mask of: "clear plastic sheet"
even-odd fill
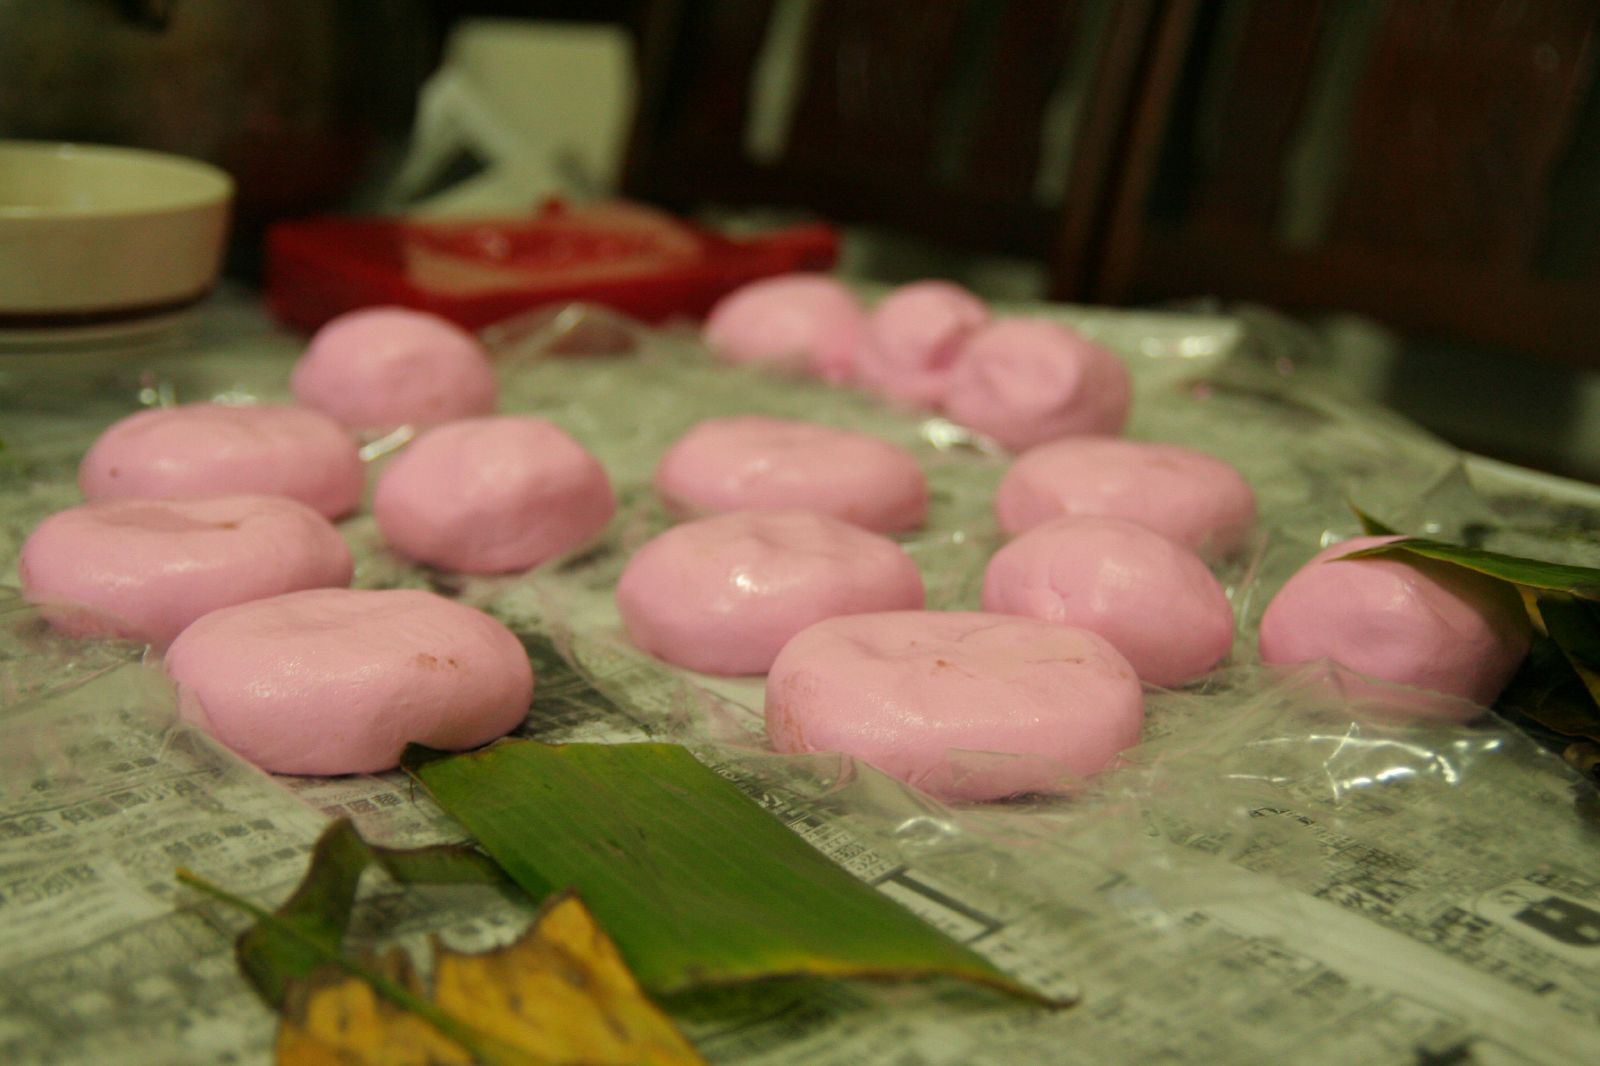
[[[1412,1061],[1466,1047],[1482,1061],[1578,1061],[1600,1016],[1600,951],[1584,931],[1600,919],[1591,789],[1521,736],[1487,717],[1466,726],[1406,722],[1330,667],[1283,674],[1254,665],[1255,627],[1270,592],[1320,545],[1358,532],[1350,502],[1400,528],[1595,563],[1593,545],[1571,531],[1592,527],[1600,508],[1519,488],[1511,520],[1473,486],[1456,452],[1397,418],[1338,396],[1302,333],[1270,315],[1135,314],[1053,307],[1005,309],[1055,316],[1105,342],[1130,361],[1137,387],[1132,435],[1199,446],[1238,465],[1258,492],[1263,520],[1251,548],[1219,570],[1240,621],[1230,665],[1188,689],[1148,692],[1145,738],[1115,770],[1048,796],[950,808],[841,756],[780,757],[763,748],[760,680],[702,678],[653,662],[623,640],[610,593],[631,551],[669,523],[649,484],[663,447],[700,418],[751,411],[862,428],[913,450],[933,489],[928,527],[902,540],[925,573],[932,608],[975,608],[984,564],[999,542],[988,507],[1006,457],[959,427],[808,380],[715,364],[687,328],[648,331],[599,309],[573,307],[524,317],[490,331],[502,381],[502,410],[549,416],[596,452],[618,487],[620,512],[601,542],[527,576],[469,579],[412,568],[386,552],[368,515],[342,524],[357,556],[357,585],[430,587],[492,610],[523,636],[542,674],[535,712],[521,732],[551,740],[679,739],[840,863],[1026,979],[1083,997],[1078,1009],[1047,1015],[968,989],[791,984],[682,1000],[673,1009],[713,1062],[844,1063]],[[171,889],[169,868],[181,862],[266,901],[283,895],[324,817],[350,816],[373,837],[398,844],[453,838],[455,827],[397,774],[335,779],[267,778],[172,721],[170,695],[134,649],[62,641],[13,601],[3,613],[0,872],[88,864],[99,888],[63,882],[48,914],[101,913],[90,940],[39,931],[0,898],[0,1045],[12,1061],[84,1058],[137,1034],[153,1042],[143,1062],[263,1061],[271,1020],[232,977],[226,942],[237,921]],[[47,367],[13,367],[0,381],[10,451],[0,455],[7,492],[0,533],[10,554],[43,515],[76,501],[71,472],[94,433],[135,406],[213,398],[283,400],[296,343],[226,302],[190,351],[135,365],[110,360],[63,375]],[[413,935],[441,928],[468,944],[503,935],[516,921],[500,907],[387,887],[374,893],[365,921]],[[143,774],[168,790],[135,817],[115,799]],[[58,815],[84,803],[127,831],[99,835]],[[68,1008],[39,999],[76,981],[107,1001]],[[163,946],[137,965],[104,945],[157,934]],[[179,983],[138,1006],[117,989],[159,979]],[[367,442],[374,468],[405,443],[405,433]],[[199,967],[208,988],[171,976]]]

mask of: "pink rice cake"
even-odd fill
[[[1499,695],[1528,652],[1532,628],[1518,596],[1508,585],[1443,564],[1421,561],[1419,565],[1393,558],[1341,559],[1347,554],[1392,541],[1395,537],[1362,536],[1341,542],[1319,552],[1287,581],[1264,611],[1259,634],[1260,654],[1264,663],[1286,665],[1327,660],[1380,681],[1426,691],[1415,695],[1374,689],[1357,691],[1356,695],[1372,695],[1389,708],[1420,717],[1466,720],[1475,717]]]
[[[780,752],[837,751],[847,753],[936,796],[952,800],[983,800],[1059,788],[1066,777],[1096,774],[1111,765],[1118,753],[1138,742],[1143,721],[1143,691],[1132,667],[1105,639],[1087,631],[1014,616],[979,613],[897,612],[837,616],[806,628],[783,647],[768,676],[765,711],[769,741]]]
[[[1206,453],[1174,445],[1109,438],[1084,437],[1052,442],[1030,450],[1014,461],[996,490],[995,513],[1002,530],[1014,536],[1052,518],[1064,516],[1098,516],[1122,518],[1144,525],[1209,558],[1220,558],[1244,546],[1257,517],[1254,494],[1242,475],[1231,465]]]
[[[736,510],[804,509],[821,512],[876,532],[895,532],[918,528],[926,518],[928,497],[926,480],[915,458],[905,450],[870,435],[819,424],[757,416],[736,416],[702,421],[674,443],[664,455],[655,472],[655,488],[671,510],[690,517]]]
[[[864,342],[857,353],[856,378],[861,386],[891,401],[911,407],[933,409],[943,404],[958,351],[969,335],[990,321],[986,304],[961,286],[943,280],[925,280],[899,287],[883,299],[867,317]]]
[[[917,566],[894,541],[829,516],[805,511],[732,512],[676,526],[645,544],[628,563],[617,588],[617,606],[632,643],[668,662],[714,675],[764,674],[783,645],[799,631],[817,621],[843,613],[921,609],[925,593]]]
[[[349,584],[353,569],[351,553],[337,530],[320,514],[298,501],[276,496],[236,495],[177,500],[105,500],[67,509],[46,519],[27,537],[18,564],[23,593],[57,629],[75,636],[119,637],[164,647],[196,619],[216,609],[297,590]]]
[[[720,300],[708,314],[703,331],[706,342],[717,356],[731,363],[768,363],[805,371],[834,384],[850,381],[865,328],[864,312],[854,294],[838,280],[823,274],[795,273],[763,279],[745,284]]]
[[[1043,319],[1018,318],[996,321],[970,334],[961,348],[948,378],[944,408],[951,420],[989,436],[1012,453],[1052,440],[1079,435],[1115,435],[1122,431],[1129,416],[1133,387],[1128,369],[1114,353],[1063,325]]]
[[[301,501],[332,520],[357,510],[364,486],[364,470],[355,440],[337,423],[320,413],[300,407],[273,405],[231,405],[204,403],[143,410],[115,422],[100,435],[80,462],[77,483],[89,501],[128,498],[182,498],[243,493],[286,496]]]
[[[289,594],[227,608],[206,615],[184,631],[167,651],[163,666],[177,685],[180,715],[253,764],[273,773],[319,775],[381,772],[396,767],[406,743],[417,742],[446,751],[480,746],[515,729],[529,712],[534,675],[522,645],[509,629],[483,612],[423,591],[324,589]]]
[[[459,421],[428,430],[410,444],[382,471],[374,494],[373,511],[381,534],[393,550],[415,561],[456,572],[484,574],[526,570],[580,546],[600,534],[615,512],[615,498],[604,468],[590,453],[553,423],[534,417],[492,416]]]
[[[1235,617],[1223,588],[1198,556],[1183,546],[1143,526],[1117,518],[1077,517],[1051,520],[1024,533],[996,553],[986,569],[982,600],[985,611],[1021,615],[1093,631],[1108,640],[1130,663],[1144,682],[1164,686],[1182,685],[1212,671],[1231,649]]]
[[[385,428],[408,424],[421,427],[495,411],[497,388],[487,352],[474,336],[448,320],[426,312],[397,307],[375,307],[346,312],[319,329],[291,374],[291,387],[298,402],[324,412],[350,428]]]

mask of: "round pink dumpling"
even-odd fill
[[[887,296],[867,317],[865,341],[857,353],[857,381],[864,387],[887,398],[913,407],[934,408],[943,403],[958,351],[968,336],[990,320],[985,304],[961,286],[946,281],[928,280],[902,286]]]
[[[303,408],[273,405],[229,405],[205,403],[145,410],[123,418],[106,429],[86,453],[77,472],[80,489],[89,501],[125,498],[183,498],[243,493],[285,496],[303,502],[329,518],[338,518],[357,509],[364,485],[364,471],[356,442],[340,425],[320,413]]]
[[[644,545],[629,562],[617,587],[617,604],[628,635],[635,645],[670,663],[715,675],[764,674],[783,645],[801,629],[833,615],[922,608],[924,591],[918,567],[893,541],[832,517],[802,510],[727,513],[674,527]]]
[[[407,742],[447,751],[480,746],[517,728],[528,712],[535,680],[523,646],[509,629],[483,612],[423,591],[325,589],[298,592],[218,610],[196,621],[170,646],[163,665],[178,687],[179,714],[255,765],[275,773],[321,775],[381,772],[395,767]]]
[[[1255,523],[1256,505],[1251,487],[1233,466],[1205,453],[1174,445],[1105,438],[1075,438],[1042,445],[1017,458],[1002,480],[995,498],[995,514],[1002,530],[1013,536],[1050,519],[1063,516],[1098,516],[1124,518],[1148,527],[1209,558],[1218,558],[1242,547]]]
[[[1465,719],[1491,703],[1506,685],[1528,651],[1531,633],[1526,613],[1513,589],[1501,582],[1446,565],[1419,560],[1417,564],[1394,558],[1341,559],[1343,555],[1399,539],[1394,537],[1356,537],[1322,550],[1287,581],[1265,610],[1258,639],[1263,662],[1289,665],[1326,659],[1378,680],[1444,694],[1457,700],[1385,700],[1419,715]]]
[[[503,416],[464,420],[431,429],[414,441],[381,473],[374,495],[373,510],[381,535],[394,550],[410,559],[446,570],[481,574],[526,570],[584,544],[602,530],[615,512],[615,499],[604,468],[585,449],[554,424],[538,418]]]
[[[705,341],[719,357],[734,363],[774,363],[803,369],[830,382],[841,383],[852,378],[855,355],[864,332],[864,313],[854,294],[837,280],[821,274],[788,274],[748,283],[721,299],[710,311],[704,326]]]
[[[768,675],[765,710],[769,740],[782,752],[836,751],[848,753],[899,779],[946,799],[981,800],[1055,788],[1065,775],[1091,775],[1108,767],[1119,752],[1138,742],[1143,719],[1142,687],[1133,669],[1107,641],[1091,632],[1013,616],[978,613],[901,612],[834,617],[805,629],[783,648]]]
[[[901,448],[866,434],[812,423],[755,416],[738,416],[701,422],[671,446],[656,469],[655,486],[667,505],[680,514],[699,515],[737,510],[805,509],[820,512],[877,532],[895,532],[919,527],[927,515],[927,483],[915,459]]]
[[[299,501],[273,496],[240,495],[178,500],[110,500],[86,504],[52,515],[33,531],[22,548],[18,566],[23,593],[56,628],[75,636],[111,636],[165,647],[194,619],[220,608],[297,590],[349,584],[353,566],[350,551],[336,529],[322,516]]]
[[[406,424],[422,426],[493,412],[498,394],[487,352],[472,334],[435,314],[396,307],[378,307],[348,312],[328,322],[317,332],[291,374],[291,387],[297,400],[353,428],[391,427]]]
[[[1014,453],[1057,438],[1084,435],[1114,435],[1121,432],[1128,418],[1131,402],[1131,379],[1127,368],[1114,353],[1060,324],[1041,319],[1012,319],[995,322],[974,332],[962,347],[949,377],[944,408],[950,419],[987,435]]]
[[[1226,656],[1232,645],[1235,618],[1225,592],[1198,555],[1144,526],[1117,518],[1058,518],[1029,530],[1001,549],[988,564],[983,589],[983,609],[1091,630],[1106,639],[1127,659],[1144,682],[1165,686],[1181,685],[1209,672]]]

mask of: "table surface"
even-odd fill
[[[973,607],[983,562],[998,542],[987,504],[1006,460],[950,424],[891,410],[852,392],[713,365],[686,332],[625,329],[638,350],[616,358],[542,359],[584,313],[523,323],[499,354],[503,409],[552,417],[598,454],[619,490],[619,519],[580,562],[493,581],[424,573],[387,554],[368,515],[340,524],[358,559],[356,585],[433,587],[488,609],[526,638],[541,676],[534,712],[518,733],[548,740],[680,739],[843,866],[1024,979],[1081,1003],[1050,1013],[949,984],[781,983],[674,1004],[675,1016],[711,1061],[777,1063],[1258,1062],[1582,1062],[1600,1025],[1600,886],[1593,861],[1592,788],[1493,717],[1462,727],[1387,719],[1254,663],[1254,627],[1273,588],[1323,541],[1357,532],[1347,499],[1403,528],[1594,565],[1600,508],[1594,489],[1464,457],[1393,416],[1340,396],[1270,320],[1029,307],[1084,329],[1128,359],[1137,383],[1133,436],[1203,446],[1243,469],[1262,500],[1261,532],[1248,552],[1218,567],[1240,620],[1230,665],[1190,689],[1148,692],[1146,736],[1122,767],[1063,796],[949,808],[837,756],[777,757],[761,750],[759,680],[711,681],[654,664],[621,640],[609,592],[627,552],[668,523],[648,485],[663,445],[701,417],[746,410],[856,426],[911,448],[925,466],[934,499],[928,527],[903,541],[924,572],[932,608]],[[398,844],[460,839],[460,830],[397,774],[325,779],[268,777],[175,722],[170,689],[136,649],[59,640],[11,596],[0,668],[0,1060],[18,1062],[268,1062],[275,1018],[249,994],[230,956],[240,918],[175,886],[179,864],[264,903],[278,903],[303,871],[310,844],[331,817],[351,817],[368,837]],[[94,433],[136,406],[207,398],[280,400],[300,341],[273,329],[247,297],[214,300],[184,344],[141,352],[37,354],[0,363],[6,491],[0,523],[11,558],[43,515],[76,502],[74,464]],[[467,948],[506,941],[527,916],[498,898],[377,885],[359,915],[362,928],[414,947],[434,931]]]

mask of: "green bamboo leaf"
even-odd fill
[[[615,941],[642,985],[652,993],[671,993],[705,985],[789,975],[920,977],[942,973],[1052,1003],[847,873],[676,744],[548,744],[512,739],[469,754],[449,755],[413,745],[401,763],[517,882],[574,888]]]
[[[1458,567],[1514,586],[1540,633],[1515,677],[1496,701],[1496,709],[1523,728],[1556,748],[1566,747],[1568,760],[1577,765],[1570,740],[1580,741],[1585,747],[1600,742],[1600,569],[1547,562],[1420,538],[1407,538],[1349,553],[1341,558],[1391,557],[1404,561],[1427,561]],[[1392,533],[1387,526],[1352,507],[1368,533]]]
[[[1600,569],[1521,558],[1481,549],[1418,538],[1407,538],[1385,544],[1356,551],[1342,557],[1346,559],[1385,556],[1412,556],[1455,565],[1526,589],[1562,592],[1588,600],[1600,600]]]
[[[1596,713],[1595,698],[1555,640],[1541,636],[1535,638],[1528,657],[1494,705],[1496,710],[1524,728],[1530,723],[1536,727],[1533,732],[1550,746],[1558,748],[1574,738],[1600,743],[1600,714]]]
[[[1352,503],[1349,507],[1358,520],[1365,534],[1371,536],[1381,536],[1396,535],[1400,532],[1363,511]]]
[[[347,819],[333,823],[318,840],[305,878],[269,922],[261,921],[240,937],[235,952],[242,972],[259,995],[272,1007],[281,1008],[288,982],[306,978],[340,954],[362,874],[371,866],[379,866],[401,883],[480,884],[511,892],[519,891],[493,862],[471,847],[462,845],[403,850],[376,847],[363,840]],[[550,893],[545,889],[534,898],[541,899]]]
[[[1546,633],[1561,650],[1578,678],[1582,681],[1595,704],[1600,705],[1600,603],[1559,593],[1541,593],[1535,597],[1535,606]]]

